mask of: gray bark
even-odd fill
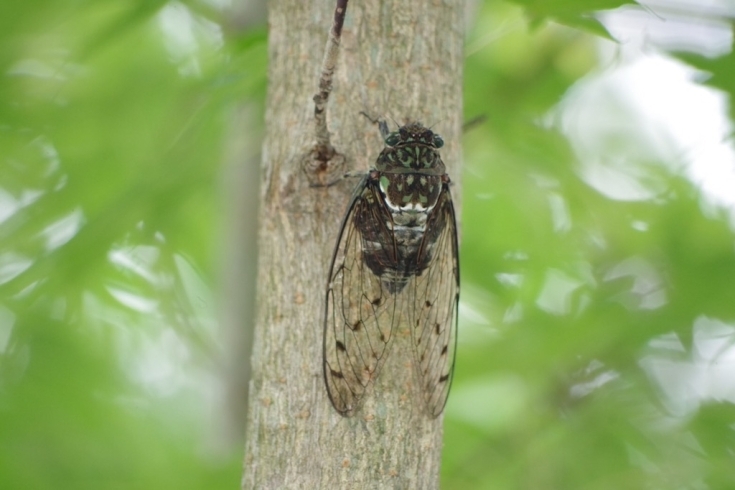
[[[397,336],[382,372],[362,409],[352,418],[340,417],[329,402],[322,377],[322,333],[327,271],[341,220],[357,180],[347,178],[330,187],[310,187],[300,163],[314,146],[313,105],[324,48],[334,9],[334,1],[272,0],[269,5],[269,76],[259,224],[258,307],[252,364],[243,488],[438,488],[443,418],[432,419],[425,415],[414,394],[409,339]],[[358,114],[362,111],[402,124],[413,119],[433,127],[447,142],[441,153],[454,183],[455,203],[458,190],[462,105],[463,0],[352,0],[348,8],[333,91],[328,106],[328,122],[334,147],[347,158],[347,171],[368,171],[383,146],[377,127]]]

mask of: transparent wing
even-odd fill
[[[427,220],[426,230],[419,254],[419,261],[429,253],[429,266],[418,276],[414,277],[408,285],[409,322],[412,334],[414,359],[422,396],[428,413],[436,418],[443,410],[449,393],[455,360],[459,293],[459,267],[456,219],[448,185],[444,184],[443,190],[433,211]]]
[[[323,366],[325,382],[330,399],[335,409],[343,415],[352,415],[376,378],[388,354],[394,330],[400,320],[400,308],[397,308],[396,298],[367,264],[365,253],[369,254],[373,264],[391,263],[395,261],[395,241],[393,233],[386,225],[391,219],[379,196],[379,192],[373,183],[366,177],[359,185],[355,196],[343,222],[331,266],[327,291],[323,347]]]

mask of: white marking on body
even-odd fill
[[[393,229],[394,231],[399,232],[411,230],[420,230],[422,234],[425,230],[425,224],[415,226],[395,225]]]
[[[382,250],[382,245],[380,242],[370,241],[366,240],[364,243],[366,250],[371,251]]]
[[[414,203],[410,203],[403,206],[399,205],[395,205],[385,193],[384,196],[384,201],[393,213],[399,212],[404,213],[417,213],[425,214],[430,212],[435,206],[435,204],[431,206],[427,207],[420,202]]]
[[[387,195],[384,194],[384,201],[393,213],[394,212],[399,212],[403,209],[399,206],[395,206],[390,200]]]

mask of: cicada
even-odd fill
[[[457,224],[449,186],[450,180],[438,150],[445,144],[441,137],[419,123],[409,123],[392,133],[382,120],[379,128],[385,144],[373,168],[359,181],[342,223],[331,264],[326,295],[323,347],[323,373],[329,397],[335,409],[342,415],[353,415],[369,392],[391,350],[393,340],[399,328],[410,328],[412,352],[398,355],[412,355],[422,406],[430,416],[436,417],[443,411],[450,389],[455,361],[459,294],[459,270]]]

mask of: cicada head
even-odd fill
[[[441,137],[419,123],[415,122],[401,127],[396,131],[387,134],[384,139],[386,146],[376,161],[376,170],[386,173],[418,173],[428,175],[443,175],[446,171],[438,151],[444,143]]]

